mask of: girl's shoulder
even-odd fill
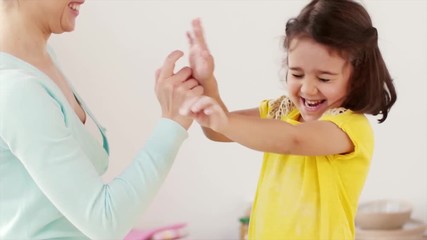
[[[272,119],[280,119],[284,116],[286,116],[290,113],[295,109],[295,106],[288,96],[284,95],[276,99],[273,99],[267,100],[263,103],[266,105],[266,117]]]
[[[339,107],[337,108],[333,108],[328,110],[323,113],[323,116],[325,116],[329,115],[334,116],[342,114],[347,112],[348,113],[352,113],[351,110],[347,109],[343,107]]]
[[[338,107],[336,108],[332,108],[328,110],[323,113],[319,120],[332,119],[344,119],[342,120],[348,121],[352,119],[356,120],[358,119],[362,119],[367,120],[366,116],[362,113],[358,113],[346,108],[342,107]]]
[[[342,108],[344,107],[338,107],[340,108],[335,108],[327,110],[320,118],[319,120],[324,121],[330,121],[334,123],[346,132],[358,131],[360,132],[365,130],[369,132],[372,131],[370,122],[366,115],[362,113],[355,112],[350,109]]]

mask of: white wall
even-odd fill
[[[276,97],[283,93],[279,75],[282,54],[280,44],[286,20],[297,13],[307,1],[257,1],[253,0],[217,1],[97,1],[88,1],[82,6],[76,32],[53,37],[51,43],[60,58],[65,73],[88,103],[99,120],[107,127],[111,146],[111,168],[105,178],[109,179],[124,168],[144,142],[159,117],[160,110],[154,92],[154,73],[169,52],[176,49],[188,50],[185,33],[190,27],[190,20],[195,17],[201,17],[206,30],[207,39],[216,60],[216,72],[224,100],[231,110],[257,106],[262,99]],[[401,198],[409,200],[414,206],[414,217],[427,221],[427,159],[426,144],[427,100],[426,96],[427,66],[427,0],[397,0],[391,1],[365,0],[364,4],[368,9],[379,32],[381,48],[397,87],[398,99],[385,124],[377,124],[372,120],[376,136],[376,147],[371,170],[362,197],[362,201],[381,198]],[[234,143],[224,144],[207,141],[196,124],[189,130],[190,137],[184,144],[164,185],[145,215],[141,217],[140,227],[149,228],[177,222],[188,222],[191,239],[238,239],[239,218],[253,197],[263,154],[242,147]],[[184,58],[180,63],[180,67],[188,63]]]

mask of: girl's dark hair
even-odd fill
[[[289,19],[286,25],[286,34],[284,42],[285,49],[289,49],[289,45],[292,39],[299,37],[309,37],[313,39],[317,42],[337,51],[347,57],[353,66],[353,72],[350,78],[350,82],[347,96],[342,107],[350,109],[356,112],[376,115],[381,114],[382,116],[378,121],[380,123],[384,122],[390,109],[396,100],[396,93],[392,79],[384,61],[378,46],[378,37],[376,28],[373,27],[371,19],[368,13],[364,7],[358,3],[351,0],[313,0],[303,9],[297,17]]]

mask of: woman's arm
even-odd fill
[[[40,82],[32,76],[25,75],[11,71],[2,75],[0,94],[0,136],[13,154],[23,165],[35,183],[56,208],[74,225],[83,233],[92,239],[122,239],[135,224],[158,190],[163,182],[183,141],[188,137],[184,127],[188,127],[192,120],[178,115],[177,110],[180,102],[170,102],[168,115],[161,119],[142,148],[128,168],[122,173],[107,184],[104,183],[88,157],[81,147],[68,121],[71,117],[66,114],[75,114],[70,110],[66,110],[65,100],[61,101],[52,96]],[[178,85],[174,85],[175,100],[184,100],[180,96],[187,92]],[[164,77],[172,81],[182,82],[180,78],[186,78],[181,74]],[[174,63],[173,59],[166,65]],[[8,77],[12,81],[5,81]]]

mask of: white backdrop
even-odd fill
[[[264,1],[258,0],[200,1],[90,0],[82,6],[75,32],[52,37],[51,42],[59,58],[65,73],[102,123],[107,127],[111,146],[111,167],[104,179],[109,180],[127,165],[144,142],[161,114],[154,92],[154,73],[169,52],[176,49],[187,51],[185,32],[190,29],[190,20],[200,16],[206,29],[207,40],[216,60],[216,72],[223,98],[231,110],[257,106],[261,100],[280,96],[284,90],[279,78],[282,56],[281,41],[285,23],[288,18],[296,15],[308,1]],[[413,217],[427,222],[427,100],[426,96],[427,66],[427,0],[366,0],[362,3],[367,7],[379,32],[379,44],[397,86],[398,100],[385,123],[378,125],[372,117],[376,140],[375,153],[366,186],[361,197],[362,201],[385,198],[399,198],[409,200],[414,206]],[[163,187],[137,226],[144,228],[151,228],[179,222],[187,222],[191,239],[239,239],[239,218],[246,209],[254,194],[261,163],[262,154],[233,143],[216,143],[205,139],[199,127],[195,123],[189,130],[190,138],[185,142]],[[188,63],[183,57],[178,68]]]

